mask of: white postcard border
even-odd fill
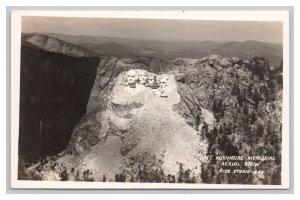
[[[14,10],[11,16],[11,107],[11,187],[27,189],[31,188],[42,189],[109,189],[288,189],[290,177],[289,167],[289,87],[289,12],[281,10],[279,11],[198,11],[54,11],[18,10]],[[96,182],[78,182],[26,181],[17,179],[18,161],[18,143],[19,121],[20,63],[21,31],[21,20],[22,16],[42,16],[65,17],[88,17],[93,18],[97,17],[108,18],[133,18],[156,19],[171,19],[194,20],[205,20],[250,21],[283,21],[283,103],[282,128],[282,185],[262,185],[210,184],[188,184],[150,183],[136,183]]]

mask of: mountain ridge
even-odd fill
[[[23,33],[26,34],[39,34],[48,35],[53,37],[57,36],[58,37],[69,37],[74,38],[79,37],[84,38],[82,37],[90,38],[107,39],[111,40],[112,39],[119,39],[137,41],[143,41],[162,42],[177,42],[179,41],[171,40],[164,40],[146,39],[142,39],[138,38],[138,39],[122,37],[114,37],[102,35],[71,35],[60,33],[39,32],[33,32],[31,33]],[[205,40],[193,41],[181,41],[179,42],[186,43],[210,43],[208,42],[217,43],[222,43],[237,42],[241,43],[254,42],[268,44],[278,45],[282,45],[281,43],[263,42],[265,41],[250,40],[252,39],[241,41],[225,41],[219,40],[221,41],[215,41],[207,39],[203,39]]]
[[[242,42],[236,41],[221,42],[208,40],[204,40],[200,42],[170,41],[141,40],[139,39],[121,38],[102,36],[74,35],[69,35],[53,33],[31,33],[31,35],[46,35],[53,38],[57,38],[58,40],[76,45],[81,48],[93,52],[92,55],[104,56],[108,55],[120,57],[148,57],[172,59],[181,57],[190,58],[201,58],[209,55],[210,54],[217,54],[223,57],[236,57],[249,60],[255,57],[266,57],[275,68],[279,67],[282,60],[283,49],[281,44],[276,44],[251,40],[247,40]],[[24,32],[23,35],[27,35]]]
[[[76,44],[83,47],[88,48],[98,53],[102,54],[103,52],[102,44],[108,42],[114,42],[116,45],[107,49],[106,55],[121,56],[147,56],[159,58],[165,58],[172,59],[180,57],[193,58],[201,58],[209,55],[210,54],[218,54],[224,57],[234,56],[243,59],[251,59],[257,56],[263,56],[268,58],[275,67],[279,66],[282,59],[282,45],[250,40],[241,42],[235,41],[222,42],[216,41],[205,40],[201,42],[177,41],[164,41],[146,40],[122,38],[118,38],[102,36],[71,36],[59,34],[52,34],[54,33],[48,35],[50,35]],[[121,52],[116,50],[120,44],[126,52]]]
[[[40,48],[49,52],[57,53],[61,53],[67,55],[75,57],[98,57],[99,55],[93,51],[85,48],[76,44],[68,42],[58,38],[47,35],[41,34],[26,34],[22,33],[22,41],[28,44],[29,43],[34,46]]]

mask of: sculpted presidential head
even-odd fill
[[[126,74],[126,80],[129,85],[132,85],[136,83],[138,76],[137,78],[137,74],[136,70],[129,70]]]
[[[166,75],[163,75],[160,80],[159,82],[160,86],[160,88],[166,88],[168,84],[168,79],[170,78]]]
[[[140,84],[145,85],[146,85],[146,84],[148,80],[148,72],[145,70],[139,70],[138,75],[138,79]]]

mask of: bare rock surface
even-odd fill
[[[104,174],[108,179],[114,179],[115,174],[120,173],[125,169],[132,170],[134,164],[131,160],[143,159],[143,163],[163,170],[165,174],[177,175],[180,164],[182,164],[185,170],[190,169],[194,177],[197,178],[197,182],[201,181],[200,175],[201,171],[201,163],[199,158],[205,154],[207,148],[205,142],[200,140],[198,132],[186,123],[183,117],[177,113],[172,109],[174,105],[180,103],[180,96],[177,91],[176,81],[174,75],[171,75],[168,82],[168,98],[160,98],[158,90],[142,86],[138,86],[134,89],[135,93],[128,93],[128,87],[122,83],[123,78],[122,73],[117,78],[115,86],[112,91],[108,109],[100,112],[96,116],[94,120],[102,125],[95,129],[96,137],[103,141],[93,145],[86,149],[78,147],[81,143],[77,140],[74,151],[78,154],[71,155],[67,154],[61,157],[56,161],[63,163],[70,168],[76,168],[76,170],[83,171],[88,169],[95,173],[94,179],[100,180]],[[151,163],[153,157],[159,162],[155,164]],[[80,127],[85,126],[83,122]],[[77,139],[84,136],[78,136]]]

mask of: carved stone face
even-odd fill
[[[147,71],[143,70],[139,72],[141,73],[138,74],[138,77],[139,83],[145,85],[148,79],[148,75]]]
[[[135,84],[137,79],[137,74],[135,70],[129,70],[126,74],[126,79],[129,85]]]
[[[151,73],[151,74],[148,75],[148,82],[149,86],[153,86],[155,81],[155,75]]]
[[[167,86],[168,78],[169,77],[165,76],[161,78],[160,81],[160,88],[166,88]]]

